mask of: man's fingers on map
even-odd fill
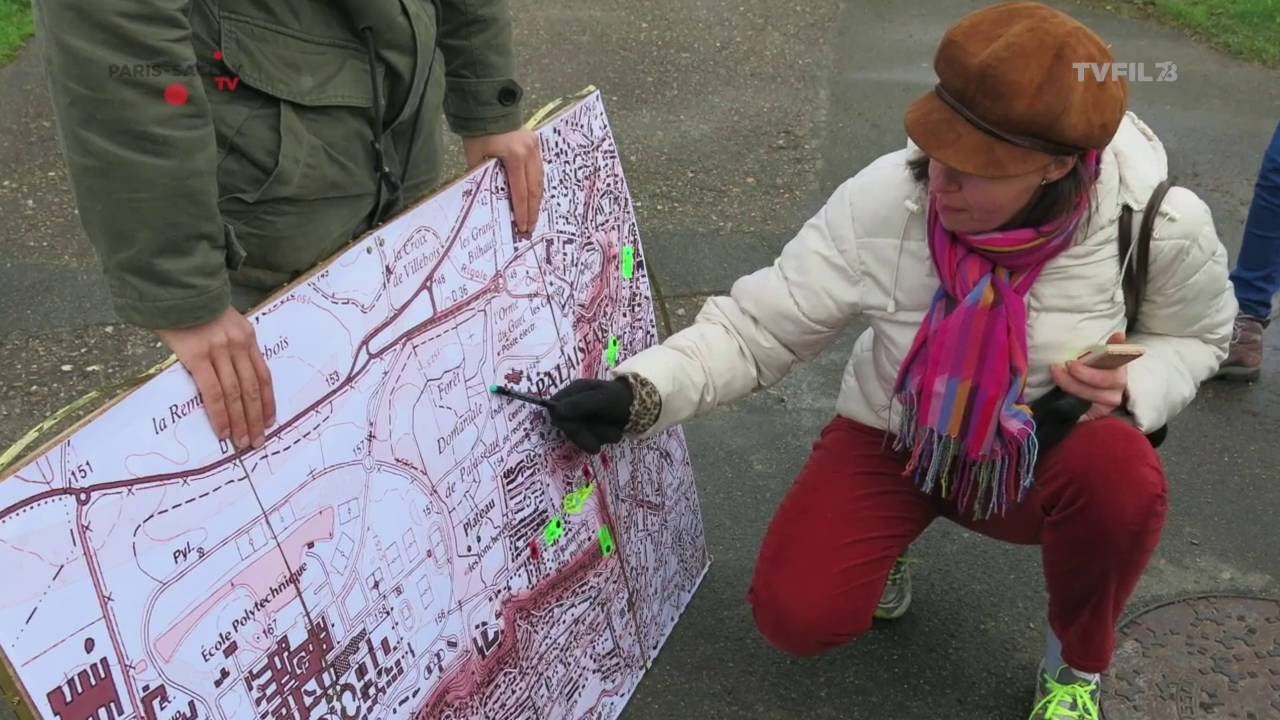
[[[232,441],[238,449],[244,449],[249,443],[248,430],[242,397],[242,390],[230,352],[226,347],[215,349],[213,356],[213,365],[220,384],[228,418],[230,423]]]
[[[526,235],[532,232],[536,224],[544,188],[543,179],[544,175],[540,144],[537,134],[529,130],[519,130],[511,132],[464,138],[463,145],[469,167],[474,167],[489,158],[497,158],[507,173],[515,227],[518,232]]]
[[[503,158],[502,162],[507,171],[514,217],[517,233],[528,233],[528,224],[527,203],[528,193],[525,166],[525,162],[523,158],[514,154]]]
[[[260,448],[265,442],[264,429],[265,419],[262,399],[263,395],[257,371],[252,360],[253,349],[246,349],[233,354],[232,358],[240,384],[249,442],[256,448]]]
[[[528,219],[526,233],[532,232],[537,224],[544,192],[544,164],[541,155],[540,142],[535,134],[532,139],[532,149],[531,154],[526,163],[526,171],[528,191],[527,204]]]
[[[230,435],[230,426],[220,384],[216,373],[212,365],[206,357],[199,360],[183,364],[191,374],[204,403],[208,417],[216,436],[221,440],[226,440]]]
[[[215,360],[215,369],[218,373],[232,429],[233,441],[240,450],[250,447],[258,448],[265,444],[265,429],[274,418],[274,394],[271,387],[270,374],[262,357],[253,326],[237,312],[229,324],[224,340],[215,343],[214,354],[216,359],[225,357],[230,366],[230,372],[225,372],[226,366],[221,360]]]
[[[245,317],[233,308],[229,307],[215,319],[194,327],[156,330],[158,337],[169,347],[192,376],[214,432],[220,440],[230,439],[241,450],[252,444],[259,446],[265,442],[264,428],[274,424],[276,409],[270,372],[257,341],[253,327]]]
[[[513,146],[502,159],[511,187],[511,197],[517,231],[523,234],[531,233],[535,227],[543,193],[543,164],[537,135],[529,131],[518,131],[514,136]]]
[[[266,427],[274,426],[276,421],[276,407],[272,377],[259,345],[255,342],[250,357],[261,388],[261,395],[262,409]]]

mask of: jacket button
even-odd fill
[[[520,88],[513,84],[506,84],[498,91],[498,102],[504,106],[512,106],[520,100],[521,95]]]

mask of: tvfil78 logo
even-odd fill
[[[1172,82],[1178,80],[1178,66],[1171,61],[1154,62],[1155,75],[1149,74],[1146,64],[1142,62],[1125,62],[1097,63],[1076,62],[1072,64],[1079,81],[1083,82],[1088,78],[1101,82],[1108,80],[1115,81],[1123,77],[1132,82]]]

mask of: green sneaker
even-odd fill
[[[1064,666],[1052,677],[1046,672],[1042,663],[1038,674],[1039,678],[1036,697],[1036,703],[1029,720],[1105,720],[1101,707],[1100,681],[1080,678],[1070,667]]]
[[[912,599],[912,583],[909,565],[911,561],[904,555],[897,559],[889,575],[882,597],[874,614],[874,619],[885,620],[895,620],[902,617],[909,609]]]

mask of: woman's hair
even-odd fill
[[[1070,171],[1060,179],[1044,186],[1034,197],[1030,204],[1017,214],[999,230],[1026,227],[1038,227],[1047,225],[1070,214],[1082,195],[1091,192],[1093,183],[1085,174],[1083,153],[1081,153]],[[913,179],[922,184],[928,183],[930,157],[921,153],[910,158],[907,164]]]

